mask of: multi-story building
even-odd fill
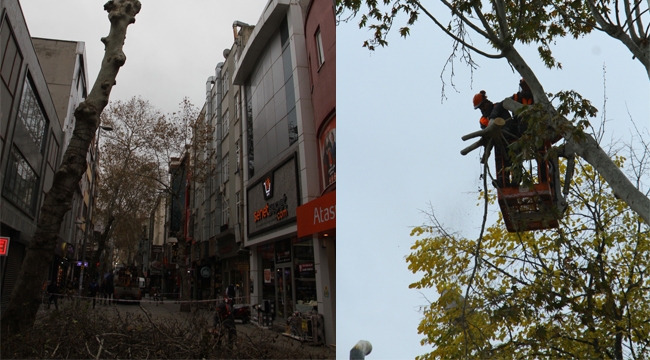
[[[87,75],[85,49],[85,43],[83,42],[37,38],[31,38],[61,125],[64,131],[64,136],[61,146],[61,154],[65,153],[75,127],[74,109],[87,97]],[[90,146],[87,156],[88,170],[84,173],[74,194],[72,209],[66,214],[61,229],[61,235],[52,266],[53,275],[60,277],[65,274],[71,279],[79,277],[84,237],[94,238],[93,224],[94,220],[89,219],[94,214],[87,209],[95,203],[94,198],[97,194],[91,194],[91,189],[97,190],[97,186],[91,186],[91,182],[99,180],[97,174],[93,178],[92,169],[98,172],[96,148],[94,141]],[[94,248],[91,241],[87,241],[86,259],[90,259]],[[86,224],[92,224],[87,235],[85,232]]]
[[[2,1],[0,10],[0,116],[0,186],[2,193],[0,197],[0,235],[10,237],[9,253],[2,263],[2,294],[0,302],[3,310],[9,299],[28,246],[34,233],[45,192],[51,188],[54,173],[59,163],[64,136],[61,122],[51,95],[18,1]]]
[[[320,194],[310,199],[297,209],[297,238],[311,238],[314,243],[314,263],[318,273],[324,268],[329,271],[316,279],[316,287],[323,290],[318,292],[318,306],[323,308],[323,314],[332,314],[328,319],[333,323],[326,327],[326,338],[333,343],[336,336],[336,188],[336,34],[335,10],[333,2],[329,0],[310,0],[305,22],[305,37],[311,84],[311,94],[313,109],[313,118],[318,146],[318,159],[310,159],[317,162],[319,169]]]
[[[233,283],[239,289],[237,302],[252,304],[269,304],[272,315],[282,323],[296,311],[307,313],[316,310],[324,324],[324,337],[328,344],[335,344],[335,260],[336,256],[335,227],[335,127],[335,57],[335,24],[333,2],[325,0],[270,0],[258,22],[252,26],[236,20],[233,24],[234,44],[223,52],[224,59],[206,81],[206,101],[197,120],[198,128],[212,130],[212,143],[191,148],[193,161],[175,159],[172,167],[173,179],[182,179],[187,199],[182,201],[179,208],[171,207],[171,228],[180,231],[186,224],[184,240],[191,246],[186,258],[177,253],[176,262],[190,262],[192,296],[195,300],[223,297],[225,287]]]
[[[331,114],[320,119],[315,119],[311,80],[307,38],[314,34],[306,34],[306,17],[314,4],[310,1],[270,0],[250,37],[238,54],[233,75],[233,83],[242,87],[241,96],[243,104],[242,136],[245,220],[244,245],[251,253],[250,268],[252,303],[270,303],[275,317],[284,320],[295,311],[304,312],[316,311],[324,318],[325,340],[329,345],[335,343],[334,279],[335,249],[334,242],[325,242],[325,233],[299,235],[297,211],[298,207],[320,197],[325,189],[333,189],[333,185],[324,186],[320,176],[319,131],[330,133],[334,125],[332,104],[324,104]],[[329,33],[322,38],[332,44],[334,34]],[[329,24],[321,26],[321,31],[335,31]],[[325,58],[325,62],[334,63],[334,58]],[[326,70],[331,77],[336,69]],[[326,126],[321,131],[316,124]]]

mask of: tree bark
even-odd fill
[[[45,196],[38,220],[36,231],[30,244],[9,302],[2,316],[1,329],[4,333],[18,333],[33,326],[40,303],[41,279],[51,266],[59,234],[65,213],[71,209],[74,191],[87,167],[86,156],[91,142],[99,125],[100,114],[108,103],[110,93],[120,68],[126,62],[126,57],[122,50],[128,26],[135,22],[135,17],[141,9],[141,3],[137,0],[110,0],[104,6],[111,24],[109,35],[101,40],[105,45],[105,53],[98,76],[86,100],[80,104],[75,111],[76,125],[69,145],[65,153],[61,164],[54,176],[52,188]]]
[[[181,297],[180,312],[191,312],[191,307],[189,302],[190,300],[190,278],[188,274],[186,262],[186,257],[190,257],[191,246],[189,247],[183,235],[179,235],[177,238],[179,246],[179,254],[178,258],[182,261],[179,267],[181,274],[181,285],[180,287],[182,296]],[[184,254],[181,258],[180,254]]]

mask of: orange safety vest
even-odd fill
[[[480,124],[483,126],[487,127],[489,124],[489,119],[487,117],[483,116],[480,119]]]
[[[518,94],[514,94],[512,99],[523,104],[524,105],[532,105],[533,103],[533,99],[531,98],[524,98],[518,99]]]

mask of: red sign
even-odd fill
[[[0,256],[7,256],[8,252],[9,245],[10,239],[9,237],[0,237]]]
[[[336,191],[332,191],[297,208],[297,217],[298,237],[302,237],[336,228]]]

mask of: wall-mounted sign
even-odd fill
[[[295,153],[247,188],[247,198],[248,202],[247,211],[247,229],[249,236],[253,236],[295,220],[296,212],[299,202],[298,178]]]
[[[209,267],[202,267],[200,271],[201,276],[204,278],[209,278],[210,276],[210,272],[211,272]]]
[[[263,185],[263,189],[264,199],[266,200],[270,199],[273,195],[273,182],[272,177],[273,179],[272,173],[265,177],[265,179],[262,184]]]
[[[7,256],[9,247],[10,239],[9,237],[0,237],[0,256]]]
[[[327,231],[336,228],[336,191],[333,191],[324,195],[297,208],[298,237],[302,237],[321,232]]]
[[[298,265],[299,269],[299,272],[312,272],[314,269],[314,264],[312,263],[303,263],[305,264],[300,264]]]

